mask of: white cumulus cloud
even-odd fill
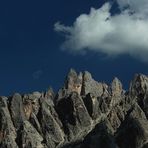
[[[127,7],[129,7],[131,11],[132,11],[138,14],[145,15],[145,17],[148,13],[148,0],[117,0],[118,3],[121,9],[123,9]]]
[[[128,54],[144,61],[148,61],[148,17],[147,19],[148,10],[145,8],[148,8],[148,0],[117,0],[121,13],[112,16],[110,10],[112,6],[109,2],[104,4],[101,8],[97,9],[93,8],[92,7],[89,14],[81,14],[75,21],[72,26],[66,26],[58,22],[55,24],[54,29],[58,32],[63,33],[65,37],[65,41],[61,47],[69,51],[76,52],[87,51],[91,51],[104,53],[110,56],[114,56],[122,54]]]

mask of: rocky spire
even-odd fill
[[[82,81],[82,75],[80,72],[79,76],[74,69],[70,69],[70,70],[66,79],[65,84],[65,89],[66,89],[70,92],[77,92],[79,95],[81,93]]]
[[[83,74],[82,90],[82,95],[88,95],[86,94],[91,93],[95,96],[101,96],[103,93],[103,84],[101,83],[99,83],[92,78],[91,74],[87,71],[86,70]]]
[[[123,91],[122,87],[122,83],[120,81],[117,77],[115,77],[112,82],[111,85],[111,90],[112,96],[121,96],[121,95]]]

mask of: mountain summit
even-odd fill
[[[95,81],[89,72],[78,73],[74,70],[72,68],[67,76],[63,87],[55,94],[52,89],[42,93],[38,92],[34,92],[31,94],[27,94],[21,95],[17,93],[10,97],[0,97],[0,148],[147,148],[148,146],[148,77],[141,74],[136,74],[131,83],[128,91],[123,90],[122,84],[118,78],[115,78],[110,85]]]

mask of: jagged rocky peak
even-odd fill
[[[91,74],[87,71],[86,71],[82,73],[81,71],[78,75],[77,72],[73,69],[71,69],[66,78],[63,91],[72,92],[76,92],[81,95],[85,95],[84,96],[91,92],[94,96],[100,96],[102,95],[104,90],[106,89],[107,91],[108,87],[105,83],[100,83],[96,81],[93,79]]]
[[[148,77],[146,75],[140,74],[136,74],[133,80],[131,81],[130,88],[131,95],[145,94],[147,92],[148,88]]]
[[[18,146],[15,141],[17,136],[16,130],[13,123],[12,119],[10,115],[10,112],[9,111],[7,102],[8,98],[4,97],[0,97],[0,147],[3,148],[7,148],[5,147],[12,148],[18,148]]]
[[[92,75],[88,71],[77,73],[75,70],[71,69],[67,76],[63,87],[59,90],[57,94],[50,88],[45,92],[35,92],[28,94],[22,94],[16,93],[10,97],[0,97],[0,148],[86,148],[144,148],[148,147],[148,81],[148,77],[141,74],[136,74],[130,85],[130,89],[127,91],[123,90],[122,85],[119,79],[115,77],[110,85],[103,82],[99,82],[93,79]]]
[[[83,74],[82,90],[82,95],[88,95],[86,94],[91,93],[95,96],[101,96],[103,94],[104,88],[105,85],[101,83],[99,83],[93,79],[91,74],[87,71],[86,70]],[[107,88],[107,85],[106,86]]]
[[[111,89],[113,97],[114,96],[120,96],[122,94],[123,90],[121,81],[116,77],[115,77],[112,82],[111,85]]]
[[[145,113],[148,119],[148,77],[146,75],[140,74],[136,74],[134,78],[131,82],[130,87],[130,93],[131,97],[134,99],[135,102],[136,100]]]
[[[78,92],[79,95],[81,93],[82,81],[82,73],[81,73],[78,75],[74,69],[70,69],[70,73],[69,71],[67,78],[66,76],[65,87],[64,85],[65,89],[66,89],[70,92]]]

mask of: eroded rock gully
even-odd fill
[[[22,95],[17,93],[10,97],[0,97],[0,148],[148,148],[148,77],[141,74],[136,74],[130,84],[130,87],[128,91],[123,90],[121,82],[116,78],[112,81],[111,85],[95,81],[89,72],[85,72],[78,74],[73,70],[71,69],[66,79],[63,87],[56,94],[50,89],[46,92],[41,93],[37,92],[33,92],[32,94],[26,94]]]

